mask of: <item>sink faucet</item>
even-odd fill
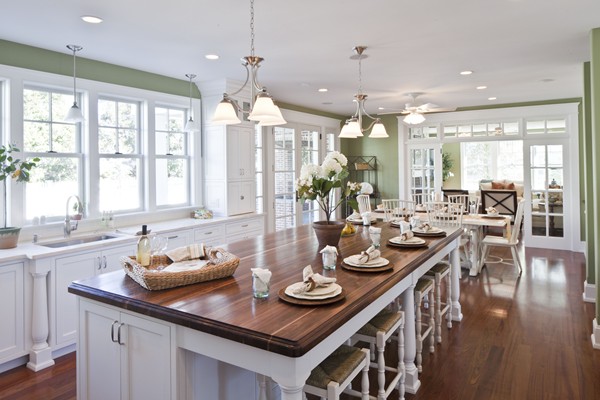
[[[66,215],[64,223],[64,237],[69,237],[72,231],[77,230],[78,226],[78,222],[83,216],[83,205],[80,199],[77,195],[72,195],[67,199],[66,206]],[[75,212],[72,216],[70,213],[70,204],[72,198],[75,202],[71,209]]]

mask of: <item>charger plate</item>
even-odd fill
[[[338,302],[342,300],[346,297],[346,292],[342,287],[340,292],[338,295],[324,299],[319,300],[303,299],[289,296],[285,292],[286,288],[281,288],[278,293],[279,298],[283,301],[291,304],[305,306],[317,306],[330,304]]]
[[[388,271],[393,269],[393,265],[392,263],[388,263],[387,265],[380,267],[358,267],[347,264],[345,262],[341,264],[342,268],[347,270],[361,272],[373,273],[378,272]]]
[[[374,268],[381,267],[385,266],[389,264],[389,262],[386,258],[380,257],[374,260],[369,261],[366,263],[360,263],[358,259],[359,259],[360,255],[355,255],[347,257],[342,260],[348,265],[355,267],[364,268]]]
[[[427,242],[423,239],[413,236],[412,238],[403,241],[399,240],[399,237],[389,239],[388,244],[389,245],[394,247],[413,248],[427,247]]]

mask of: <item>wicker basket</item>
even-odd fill
[[[124,256],[120,259],[126,273],[135,281],[143,287],[149,290],[159,290],[223,278],[233,275],[239,264],[240,258],[219,248],[207,248],[208,262],[203,268],[191,271],[173,272],[160,271],[156,269],[159,265],[170,265],[172,262],[166,255],[152,256],[150,266],[144,267],[137,262],[135,256]]]

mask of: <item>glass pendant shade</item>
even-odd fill
[[[230,100],[223,99],[218,105],[212,119],[212,124],[226,125],[237,124],[241,123],[241,122],[233,105]]]
[[[185,132],[196,132],[200,131],[198,124],[190,117],[185,126],[184,129]]]
[[[341,130],[341,131],[338,137],[341,138],[356,138],[356,136],[355,135],[351,133],[349,128],[348,123],[345,123]]]
[[[65,122],[71,123],[75,123],[82,122],[85,120],[81,110],[78,106],[76,102],[75,102],[69,110],[65,118],[64,119]]]
[[[371,138],[387,138],[389,137],[385,128],[383,124],[381,121],[377,121],[373,126],[371,133],[369,136]]]
[[[259,121],[259,125],[266,126],[271,126],[282,125],[287,123],[285,119],[283,117],[280,109],[278,106],[274,105],[276,111],[278,115],[278,117],[268,118],[262,119],[264,120]]]
[[[256,99],[251,112],[248,119],[252,121],[258,121],[259,123],[264,120],[266,122],[273,119],[280,118],[271,97],[265,94],[259,94]]]
[[[425,121],[425,117],[422,114],[418,113],[409,113],[403,120],[405,123],[413,125],[419,124]]]
[[[357,120],[351,120],[348,124],[348,129],[350,133],[351,134],[355,137],[362,137],[363,135],[361,128]]]

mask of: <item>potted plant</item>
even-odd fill
[[[344,187],[343,182],[348,175],[347,158],[341,153],[335,151],[328,154],[321,165],[307,164],[302,167],[299,178],[295,182],[296,190],[299,198],[305,201],[315,201],[324,212],[327,220],[314,222],[313,226],[321,248],[325,245],[338,245],[340,235],[345,223],[340,221],[332,221],[331,216],[345,199],[360,192],[360,184],[353,182],[348,182]],[[339,199],[333,196],[335,188],[341,189]]]
[[[0,146],[0,180],[3,184],[4,208],[4,227],[0,229],[0,249],[6,249],[16,247],[21,228],[7,226],[8,217],[7,212],[7,182],[9,178],[19,182],[28,182],[30,177],[30,170],[35,167],[40,160],[36,157],[30,161],[14,158],[12,153],[21,151],[15,145],[11,144],[7,146]]]

